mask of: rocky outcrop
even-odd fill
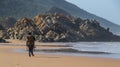
[[[86,19],[84,20],[83,21],[83,22],[80,26],[80,30],[84,33],[85,37],[85,40],[94,41],[94,40],[99,41],[103,41],[101,40],[106,41],[113,40],[111,39],[116,40],[114,39],[113,38],[117,36],[114,35],[108,30],[100,26],[99,22],[93,19],[89,20],[90,19]],[[118,38],[119,38],[119,37],[118,36]]]
[[[35,18],[31,19],[25,18],[18,20],[15,24],[13,28],[10,28],[6,31],[10,34],[8,34],[9,38],[16,39],[25,39],[28,32],[32,32],[35,36],[37,41],[48,42],[68,42],[85,41],[120,41],[120,37],[112,34],[108,29],[103,29],[105,28],[101,27],[98,21],[93,19],[87,19],[75,18],[71,16],[69,16],[58,14],[54,13],[56,14],[51,14],[47,15],[45,14],[36,16]]]
[[[6,39],[9,38],[7,30],[10,28],[14,27],[15,21],[16,23],[16,19],[13,18],[13,17],[9,17],[4,19],[0,22],[0,38]]]
[[[37,41],[48,42],[68,42],[85,41],[120,41],[120,37],[112,34],[110,31],[110,30],[115,31],[119,28],[119,26],[112,23],[104,19],[91,14],[77,7],[76,6],[66,2],[65,0],[36,0],[38,1],[32,0],[10,0],[0,0],[0,5],[2,6],[0,12],[0,22],[3,26],[4,27],[0,26],[0,37],[1,39],[5,38],[16,39],[21,39],[25,40],[26,38],[27,33],[30,32],[35,35]],[[105,27],[112,27],[106,29],[102,27],[101,26],[97,20],[91,19],[81,19],[83,18],[95,18],[99,20],[101,24]],[[13,16],[16,18],[20,18],[24,16],[25,17],[30,17],[28,18],[24,18],[20,19],[17,21],[13,18],[7,16]],[[39,15],[32,19],[28,19],[30,18],[39,13],[43,14],[43,15]],[[76,18],[70,15],[79,16],[83,17],[81,18]],[[1,23],[1,18],[9,17],[4,20],[2,18],[2,22]],[[22,10],[19,9],[23,8],[22,9]],[[47,12],[44,14],[43,13]],[[114,30],[115,28],[116,30]],[[111,29],[112,28],[114,29]]]
[[[7,33],[4,27],[0,24],[0,37],[2,41],[2,38],[6,38],[7,37]]]
[[[25,39],[26,34],[29,32],[33,32],[33,34],[38,34],[39,36],[39,31],[37,31],[37,27],[36,26],[32,20],[27,18],[23,18],[21,19],[20,19],[15,23],[14,28],[9,28],[7,31],[9,34],[10,39]]]
[[[4,42],[6,41],[2,38],[6,38],[6,36],[7,36],[5,32],[5,28],[1,25],[0,26],[0,43],[3,42]]]
[[[70,3],[65,0],[0,0],[0,19],[1,17],[4,18],[11,16],[14,17],[18,19],[19,18],[25,17],[29,17],[29,18],[33,17],[38,14],[43,14],[43,13],[48,11],[48,9],[50,9],[54,7],[54,6],[63,10],[63,11],[67,11],[66,12],[71,14],[73,16],[78,16],[84,18],[93,18],[99,20],[102,26],[104,26],[106,29],[107,27],[111,28],[110,30],[115,33],[119,33],[120,31],[120,29],[119,31],[120,26],[113,23],[105,19],[92,14],[87,12],[87,11],[84,10],[80,8],[75,5]]]

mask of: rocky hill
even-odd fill
[[[66,11],[70,14],[74,16],[80,16],[82,18],[86,18],[91,19],[93,18],[99,21],[102,26],[106,28],[109,27],[112,32],[116,33],[120,32],[119,27],[120,29],[120,26],[113,23],[107,20],[92,14],[87,12],[82,9],[81,9],[78,7],[64,0],[0,0],[0,21],[4,19],[1,18],[11,17],[10,16],[14,17],[18,19],[19,18],[26,17],[30,18],[35,16],[36,15],[41,14],[49,10],[53,7],[56,7],[64,10],[65,11]]]
[[[67,16],[63,14],[59,14],[55,13],[56,14],[41,14],[37,16],[32,19],[24,18],[20,19],[15,23],[14,27],[7,30],[8,36],[8,38],[13,39],[21,39],[25,40],[26,36],[28,32],[32,32],[35,36],[37,41],[48,42],[70,42],[87,41],[120,41],[120,37],[112,34],[109,30],[109,29],[110,28],[106,29],[100,26],[99,22],[97,20],[93,19],[87,19],[75,18],[71,16]]]

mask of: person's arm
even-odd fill
[[[28,48],[28,39],[29,37],[27,35],[26,40],[26,45]]]

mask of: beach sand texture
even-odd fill
[[[26,47],[24,46],[11,46],[0,44],[0,67],[120,67],[120,59],[114,59],[98,58],[88,57],[72,56],[57,55],[41,54],[37,54],[33,57],[29,57],[27,53],[21,53],[13,52],[13,50],[23,48],[21,49],[26,49]],[[11,43],[14,44],[14,42]]]

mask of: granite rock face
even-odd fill
[[[37,41],[46,42],[70,42],[87,41],[120,41],[120,37],[112,34],[109,30],[109,28],[107,29],[103,29],[105,28],[101,27],[98,21],[94,19],[87,19],[75,18],[69,15],[68,17],[68,15],[60,14],[54,13],[56,14],[42,14],[37,16],[32,19],[24,18],[18,20],[15,24],[13,28],[9,28],[7,31],[8,35],[11,40],[11,38],[14,39],[24,39],[24,41],[28,32],[32,32],[33,35],[35,35]]]
[[[9,34],[9,38],[12,39],[21,39],[19,40],[24,39],[25,39],[25,35],[26,36],[28,32],[33,32],[31,33],[37,34],[40,32],[36,30],[38,29],[37,28],[34,22],[30,19],[26,18],[21,18],[23,19],[19,19],[15,24],[13,28],[9,28],[7,31]]]

